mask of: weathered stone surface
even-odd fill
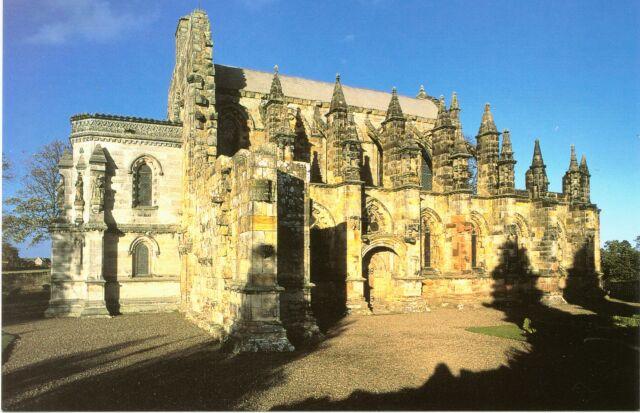
[[[550,192],[539,142],[526,178],[527,191],[515,189],[514,156],[509,131],[499,133],[487,104],[475,145],[465,141],[455,92],[450,106],[421,90],[417,99],[344,86],[338,76],[333,84],[261,72],[214,64],[209,18],[199,9],[179,21],[176,33],[176,62],[169,90],[167,121],[97,114],[75,115],[71,120],[72,152],[62,157],[57,195],[63,214],[52,227],[52,287],[48,316],[79,316],[151,311],[179,311],[237,351],[291,351],[293,346],[321,338],[316,322],[351,313],[419,312],[437,305],[477,305],[484,302],[519,299],[558,300],[569,292],[583,295],[597,290],[599,262],[599,209],[590,203],[587,159],[578,166],[573,150],[561,194]],[[477,161],[477,186],[470,172],[471,161]]]

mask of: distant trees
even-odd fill
[[[8,181],[13,179],[14,178],[12,165],[10,161],[6,157],[4,153],[2,155],[2,177],[3,181]]]
[[[16,268],[21,266],[22,261],[19,255],[18,249],[9,243],[4,241],[2,243],[2,269],[6,270],[7,269],[11,269]]]
[[[5,205],[10,207],[9,211],[5,209],[3,215],[3,242],[9,242],[20,243],[28,240],[31,246],[49,238],[48,227],[58,215],[58,205],[56,201],[56,189],[59,179],[58,164],[65,150],[70,149],[70,144],[58,140],[45,145],[27,161],[25,174],[21,180],[21,187],[15,195],[5,200]],[[10,164],[3,158],[3,169]]]
[[[631,281],[636,280],[640,281],[640,236],[635,238],[635,249],[628,240],[621,241],[615,240],[611,241],[607,241],[601,251],[601,258],[602,270],[604,274],[604,278],[608,280],[625,281]]]

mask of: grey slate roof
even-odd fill
[[[273,73],[215,64],[216,86],[224,88],[242,90],[269,94],[273,77]],[[325,102],[330,102],[334,87],[334,82],[325,82],[284,75],[279,72],[279,78],[285,96]],[[391,93],[352,87],[343,85],[343,91],[348,105],[386,111],[391,98]],[[399,96],[399,101],[405,115],[413,115],[433,119],[437,118],[438,108],[430,99],[418,99],[406,96]]]

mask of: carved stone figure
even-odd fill
[[[78,172],[78,173],[75,185],[75,203],[78,205],[84,205],[83,186],[84,186],[83,181],[82,173]]]
[[[99,175],[94,178],[91,204],[99,210],[102,209],[104,203],[105,183],[105,176]]]
[[[56,187],[56,202],[58,210],[58,214],[61,215],[64,213],[65,201],[65,182],[64,178],[61,174],[60,178]]]

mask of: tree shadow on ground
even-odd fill
[[[492,302],[487,306],[503,311],[505,321],[522,326],[525,319],[530,319],[535,332],[527,335],[529,351],[513,350],[506,365],[494,370],[476,372],[461,370],[460,375],[454,375],[445,363],[439,364],[430,378],[421,386],[388,393],[354,392],[344,400],[332,400],[328,397],[307,399],[297,403],[275,406],[275,410],[523,410],[561,409],[598,410],[638,409],[639,362],[638,353],[638,329],[621,329],[613,326],[610,316],[621,311],[627,314],[638,309],[606,306],[594,291],[588,292],[596,273],[577,264],[583,253],[579,252],[567,279],[568,295],[581,296],[574,290],[579,284],[581,292],[591,300],[581,299],[586,308],[597,312],[573,313],[569,305],[550,306],[543,304],[550,299],[547,288],[553,277],[543,277],[531,271],[527,251],[523,249],[515,250],[514,245],[507,243],[501,247],[501,262],[492,274],[493,280]]]
[[[505,321],[521,326],[527,317],[536,332],[527,336],[528,350],[513,350],[506,365],[492,370],[476,372],[464,370],[455,375],[446,364],[440,363],[422,386],[384,393],[356,391],[344,399],[334,400],[328,397],[308,398],[302,401],[275,406],[275,410],[460,410],[550,409],[609,410],[638,409],[638,330],[614,328],[609,316],[619,308],[593,306],[601,312],[571,313],[568,305],[547,306],[545,286],[553,279],[530,271],[526,250],[520,250],[514,265],[512,245],[503,247],[501,263],[493,274],[493,299],[489,306],[503,312]],[[222,352],[218,343],[212,340],[159,356],[149,353],[158,349],[150,344],[141,349],[138,343],[124,343],[85,353],[63,356],[26,366],[3,376],[3,409],[8,410],[219,410],[242,409],[252,395],[286,382],[285,366],[318,349],[314,347],[289,353],[228,355]],[[328,331],[328,339],[337,336],[349,327],[347,318]],[[139,361],[119,363],[129,347],[133,348],[123,357],[151,355]],[[593,277],[574,266],[568,273],[574,277]],[[586,285],[580,281],[567,279],[567,285]]]
[[[3,376],[3,410],[10,410],[99,411],[114,410],[228,410],[241,408],[244,401],[252,394],[269,388],[286,380],[283,367],[289,363],[305,356],[316,349],[317,345],[289,353],[248,353],[233,355],[221,351],[221,344],[213,339],[158,356],[145,357],[145,353],[151,353],[176,343],[166,342],[159,345],[144,345],[158,336],[146,339],[126,342],[92,351],[63,356],[31,364]],[[346,322],[329,332],[326,338],[332,338],[342,333],[349,326]],[[130,357],[141,361],[119,363]]]
[[[7,326],[36,320],[44,318],[43,314],[47,308],[50,296],[49,286],[48,285],[41,291],[23,291],[17,290],[7,294],[3,294],[2,307],[2,325]]]

